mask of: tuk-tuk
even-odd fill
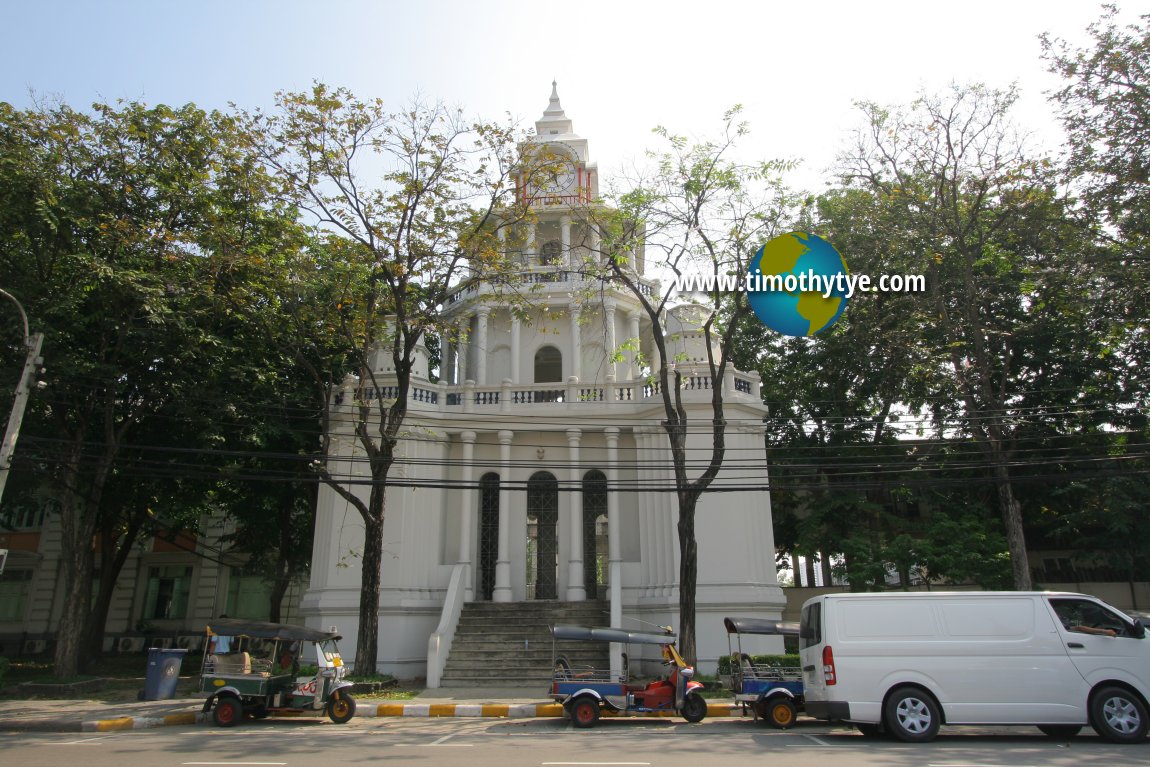
[[[750,706],[756,721],[760,720],[776,728],[786,729],[794,725],[798,712],[804,708],[804,691],[801,667],[777,667],[754,663],[751,657],[742,651],[741,637],[745,634],[768,635],[798,635],[798,624],[764,619],[726,617],[723,622],[727,632],[730,657],[730,676],[726,680],[744,711]],[[736,637],[737,650],[732,642],[732,636]]]
[[[550,694],[555,701],[562,703],[575,728],[589,728],[597,723],[603,710],[628,715],[641,713],[674,711],[691,723],[700,722],[707,715],[707,704],[700,694],[703,684],[692,680],[694,669],[685,662],[675,648],[675,636],[668,627],[663,633],[635,632],[622,629],[561,625],[553,627],[553,677]],[[669,668],[666,677],[644,684],[630,684],[626,664],[621,674],[615,675],[609,669],[575,668],[558,650],[559,641],[592,641],[658,645],[662,647],[663,664]]]
[[[223,618],[211,622],[206,628],[207,641],[201,670],[199,693],[207,696],[202,712],[212,711],[215,725],[225,727],[236,726],[246,715],[259,719],[275,714],[324,713],[335,723],[343,725],[353,717],[357,705],[348,690],[352,682],[344,680],[345,668],[336,643],[341,637],[334,631],[323,631],[300,626]],[[300,676],[301,663],[317,665],[315,673]]]

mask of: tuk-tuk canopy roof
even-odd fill
[[[209,635],[240,636],[245,637],[280,640],[317,642],[342,638],[339,634],[295,625],[264,622],[240,619],[218,618],[207,624],[206,631]]]
[[[676,636],[672,633],[637,632],[614,628],[595,628],[570,625],[557,625],[552,628],[553,637],[558,640],[589,640],[638,644],[651,644],[664,645],[676,642]]]
[[[740,618],[726,617],[724,623],[727,633],[779,635],[786,635],[797,636],[799,628],[798,623],[754,618]]]

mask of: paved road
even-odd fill
[[[1090,734],[1067,742],[1047,738],[1032,728],[944,728],[942,735],[931,744],[915,745],[865,738],[849,729],[805,722],[791,731],[775,731],[744,720],[709,720],[695,726],[672,720],[608,719],[592,730],[574,730],[566,720],[422,719],[358,719],[343,727],[316,720],[268,720],[225,729],[202,725],[107,733],[0,733],[0,762],[7,767],[310,767],[320,764],[378,764],[485,767],[761,767],[768,762],[794,767],[871,767],[1120,767],[1150,764],[1150,742],[1134,746],[1111,746]]]

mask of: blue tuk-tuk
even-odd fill
[[[551,697],[562,705],[576,728],[593,727],[598,721],[602,711],[626,715],[669,712],[675,712],[692,724],[701,721],[707,715],[707,704],[701,695],[703,684],[693,679],[695,669],[686,663],[676,650],[675,643],[676,638],[669,627],[660,633],[631,631],[623,629],[559,625],[552,628],[553,642],[553,677],[550,692]],[[621,674],[612,674],[609,669],[576,668],[557,650],[561,641],[588,641],[613,643],[659,645],[668,674],[664,677],[644,683],[631,683],[626,666]]]
[[[798,635],[798,623],[752,618],[736,618],[728,617],[724,620],[730,653],[730,675],[727,681],[744,711],[750,708],[756,721],[762,721],[776,728],[786,729],[794,725],[797,715],[804,707],[804,691],[801,667],[780,667],[757,664],[742,649],[741,638],[743,634],[766,635]]]

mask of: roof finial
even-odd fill
[[[553,79],[552,86],[552,92],[549,100],[549,104],[544,114],[546,115],[563,116],[563,108],[562,108],[557,90],[557,81]]]

